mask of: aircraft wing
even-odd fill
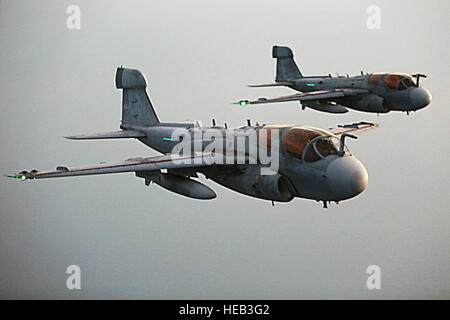
[[[191,156],[182,156],[174,154],[143,158],[133,158],[120,162],[112,162],[76,167],[57,166],[56,170],[40,171],[35,170],[29,171],[22,171],[18,173],[6,175],[7,177],[21,179],[21,180],[32,179],[51,178],[90,175],[107,174],[129,172],[152,171],[163,169],[174,169],[189,168],[212,165],[214,164],[214,156],[210,153],[197,153]],[[224,161],[223,163],[228,163]]]
[[[241,100],[232,104],[238,104],[242,106],[249,104],[255,104],[274,103],[278,102],[301,101],[309,101],[326,99],[330,99],[354,95],[362,94],[366,94],[368,91],[364,89],[335,89],[333,90],[323,90],[304,93],[300,93],[292,95],[273,98],[268,99],[266,98],[260,98],[256,100]]]
[[[339,125],[335,128],[330,128],[327,130],[333,133],[333,134],[338,135],[345,133],[350,133],[354,135],[358,135],[366,132],[380,127],[380,125],[381,124],[362,121],[361,122],[343,125]]]

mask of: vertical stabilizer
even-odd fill
[[[277,82],[293,80],[303,77],[294,60],[292,51],[290,48],[281,46],[273,46],[272,54],[273,58],[277,58],[276,77],[275,81]]]
[[[116,72],[116,87],[119,89],[123,89],[122,106],[122,126],[138,126],[145,127],[157,125],[159,121],[155,111],[146,91],[147,85],[147,81],[144,75],[138,70],[119,67]]]

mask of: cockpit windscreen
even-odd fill
[[[337,155],[339,151],[340,142],[338,138],[331,135],[329,132],[317,130],[312,128],[292,128],[287,133],[284,139],[283,144],[284,150],[297,159],[304,160],[307,162],[314,162],[331,155]]]
[[[337,155],[338,153],[340,141],[335,137],[329,136],[325,137],[312,141],[308,146],[305,155],[304,160],[307,162],[314,162],[326,157],[330,155]],[[345,147],[346,154],[349,150]]]
[[[378,84],[380,80],[384,77],[384,85],[390,89],[395,90],[405,90],[410,87],[414,87],[416,85],[415,84],[410,76],[406,74],[395,73],[391,73],[389,74],[372,74],[369,78],[369,82],[373,84]]]

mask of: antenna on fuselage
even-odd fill
[[[251,126],[251,119],[247,119],[247,126]]]
[[[212,118],[212,123],[214,127],[216,126],[216,122],[215,118]]]

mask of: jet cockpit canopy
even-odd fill
[[[320,129],[309,127],[292,127],[286,134],[283,140],[283,149],[293,157],[308,162],[314,162],[322,159],[330,155],[339,155],[340,143],[339,139],[330,132]],[[348,154],[348,150],[345,146],[345,150]]]
[[[416,86],[412,79],[410,75],[398,73],[391,73],[383,74],[377,73],[379,74],[372,74],[369,78],[369,82],[373,84],[379,84],[380,79],[384,77],[383,85],[384,85],[390,89],[395,90],[404,90],[410,87]]]

